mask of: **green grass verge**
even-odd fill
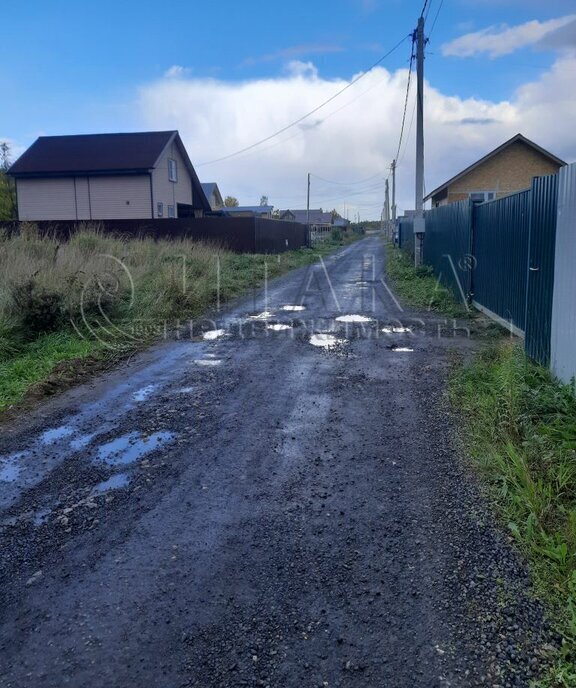
[[[535,685],[571,687],[576,686],[576,400],[573,387],[558,383],[545,368],[529,362],[519,344],[501,342],[482,351],[469,366],[457,366],[452,378],[450,392],[453,404],[462,411],[464,441],[467,451],[489,486],[489,493],[497,509],[530,564],[537,594],[554,610],[551,616],[564,640],[560,654],[546,676]]]
[[[134,323],[167,319],[173,321],[198,317],[216,305],[218,292],[216,285],[216,255],[220,266],[220,299],[222,303],[241,295],[250,289],[262,285],[266,275],[272,279],[296,268],[308,265],[357,238],[348,237],[338,241],[327,241],[311,249],[305,248],[273,256],[239,254],[181,243],[172,250],[166,241],[159,245],[167,254],[159,257],[142,255],[148,248],[145,242],[135,241],[115,246],[129,266],[139,260],[138,270],[134,269],[137,296],[131,310],[126,305],[128,299],[122,291],[113,305],[112,320],[123,330],[129,331]],[[151,342],[152,335],[141,335],[136,343],[128,337],[115,339],[115,351],[108,350],[95,338],[87,334],[84,339],[69,326],[77,301],[61,314],[61,323],[56,331],[39,334],[31,339],[18,315],[34,321],[37,312],[45,313],[46,301],[31,304],[32,313],[17,313],[10,318],[0,318],[0,412],[23,400],[32,388],[51,379],[57,389],[59,380],[66,387],[64,377],[71,382],[70,365],[61,373],[64,362],[78,362],[79,377],[82,378],[82,362],[89,358],[119,358],[118,349],[126,354]],[[78,260],[74,253],[74,260],[62,261],[63,268],[50,259],[50,294],[65,294],[71,281],[63,269]],[[42,258],[54,250],[51,242],[36,241],[33,249]],[[95,233],[77,238],[97,247],[106,240]],[[182,285],[182,256],[178,253],[183,250],[190,256],[186,263],[186,289]],[[37,274],[44,275],[49,271],[43,268]],[[61,307],[61,300],[49,301]],[[65,246],[60,255],[69,247]]]
[[[440,284],[434,276],[431,267],[427,266],[415,267],[412,259],[404,252],[388,242],[386,250],[386,270],[396,292],[407,306],[420,310],[428,310],[444,314],[449,317],[457,318],[468,317],[470,313],[463,304],[458,302],[451,291]]]

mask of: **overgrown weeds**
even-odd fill
[[[538,686],[576,686],[576,401],[574,386],[558,383],[545,368],[529,362],[519,344],[501,343],[482,351],[469,367],[458,367],[452,379],[451,394],[454,405],[461,409],[464,422],[464,438],[468,451],[488,483],[492,497],[507,526],[531,564],[537,591],[554,610],[554,619],[563,638],[562,650],[556,664]]]
[[[437,312],[453,318],[462,318],[470,315],[464,304],[458,302],[452,293],[435,279],[431,266],[426,265],[415,267],[413,262],[408,255],[392,244],[388,244],[386,255],[386,270],[400,298],[409,306],[416,309]]]

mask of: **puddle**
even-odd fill
[[[156,388],[156,385],[150,384],[135,392],[133,396],[134,401],[138,402],[142,402],[149,398],[152,395]]]
[[[174,435],[169,432],[158,432],[148,436],[143,436],[138,432],[132,432],[101,446],[98,450],[98,459],[105,462],[110,466],[129,464],[134,462],[146,454],[152,452],[173,439]]]
[[[390,350],[397,352],[412,352],[415,350],[414,349],[407,347],[392,347],[392,349]]]
[[[251,319],[258,320],[265,320],[269,319],[275,315],[273,313],[268,311],[264,311],[264,312],[257,314],[247,316]]]
[[[223,329],[218,329],[216,330],[212,330],[208,331],[203,334],[203,339],[206,340],[210,341],[215,340],[225,335],[226,331]]]
[[[88,446],[92,441],[100,433],[96,432],[95,433],[87,434],[80,437],[74,440],[70,443],[70,447],[75,450],[79,450],[84,448]]]
[[[365,323],[374,321],[372,318],[366,316],[354,314],[355,315],[345,315],[336,317],[336,321],[340,322],[351,323]]]
[[[178,394],[189,394],[194,393],[195,389],[194,387],[183,387],[185,388],[181,388],[175,392]]]
[[[111,490],[120,489],[128,486],[132,479],[125,473],[118,473],[107,480],[101,482],[94,487],[91,493],[93,496],[105,493]]]
[[[387,334],[392,334],[412,333],[412,328],[406,327],[386,327],[382,328],[381,332]]]
[[[211,367],[218,366],[222,364],[222,360],[214,359],[198,359],[193,361],[195,365]]]
[[[306,308],[305,306],[297,305],[286,305],[282,307],[283,312],[284,311],[291,312],[301,312],[305,310]]]
[[[310,344],[317,347],[328,348],[332,348],[346,343],[346,339],[340,339],[330,334],[322,333],[317,334],[313,334],[310,339]]]
[[[2,459],[2,463],[0,465],[0,482],[15,482],[19,476],[21,471],[21,467],[19,464],[19,460],[26,454],[22,452],[8,456]]]
[[[33,525],[38,526],[43,525],[47,520],[48,516],[52,513],[52,509],[45,507],[35,512],[33,516]]]
[[[276,324],[271,324],[267,326],[268,331],[269,330],[276,331],[282,331],[291,330],[292,328],[290,325],[278,323],[274,323]]]
[[[45,444],[53,444],[62,439],[68,437],[74,433],[74,429],[69,426],[62,426],[45,431],[40,437],[40,441]]]

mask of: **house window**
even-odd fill
[[[164,205],[162,202],[158,202],[157,205],[157,216],[159,217],[163,217],[164,211]]]
[[[171,218],[175,218],[175,206],[173,205],[168,205],[168,217]]]
[[[177,165],[176,160],[170,159],[168,159],[168,175],[169,181],[173,182],[177,182]]]
[[[474,203],[481,203],[492,200],[496,197],[494,192],[483,191],[481,192],[473,192],[469,194],[470,200]]]

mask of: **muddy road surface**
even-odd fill
[[[0,685],[6,688],[167,687],[374,688],[448,686],[525,686],[540,666],[545,635],[540,607],[530,598],[530,578],[503,531],[496,527],[453,441],[453,422],[443,398],[451,348],[471,353],[477,346],[457,324],[402,310],[384,279],[385,250],[379,237],[367,237],[314,266],[291,273],[208,322],[196,324],[194,336],[156,346],[114,372],[52,400],[0,431]]]

